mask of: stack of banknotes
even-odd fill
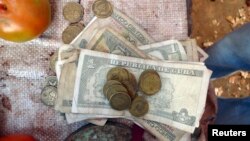
[[[127,16],[114,8],[112,15],[106,18],[102,18],[94,17],[90,23],[85,28],[70,44],[60,47],[58,53],[58,59],[55,66],[57,75],[58,83],[57,89],[58,93],[55,103],[55,110],[66,114],[66,119],[69,124],[81,121],[86,121],[100,126],[105,125],[108,118],[124,118],[132,121],[151,133],[160,140],[173,141],[180,140],[194,132],[195,128],[199,126],[199,122],[204,111],[209,81],[212,72],[206,68],[203,62],[208,56],[202,49],[198,47],[194,39],[188,39],[184,41],[168,40],[160,42],[156,42],[137,24]],[[109,102],[103,93],[103,87],[106,82],[106,76],[109,69],[116,67],[122,67],[133,73],[138,81],[141,72],[148,69],[153,69],[157,71],[161,77],[162,86],[160,91],[153,96],[146,96],[149,106],[149,110],[147,114],[141,117],[135,117],[130,114],[128,110],[120,111],[115,110],[110,107]],[[141,95],[139,91],[138,95]]]

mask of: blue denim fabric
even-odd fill
[[[205,62],[206,66],[213,71],[212,78],[215,78],[224,76],[235,71],[241,70],[245,70],[250,71],[250,23],[249,23],[234,31],[217,43],[215,43],[212,47],[207,49],[206,51],[209,55],[209,58]],[[250,124],[250,98],[234,99],[226,99],[218,98],[218,112],[216,118],[216,124]]]
[[[249,23],[231,33],[224,38],[220,41],[216,43],[211,47],[205,51],[209,54],[209,58],[205,61],[206,66],[210,69],[214,71],[213,72],[212,78],[220,77],[228,74],[238,70],[250,70],[250,23]]]
[[[234,99],[225,99],[219,98],[217,99],[218,103],[218,109],[215,122],[217,124],[237,124],[235,125],[245,124],[249,125],[250,123],[250,98]]]

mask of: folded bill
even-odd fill
[[[188,61],[199,62],[203,62],[208,58],[208,54],[199,47],[195,39],[188,39],[184,41],[181,41],[181,43],[183,46],[187,54],[188,60]]]
[[[135,57],[140,58],[149,58],[149,57],[124,38],[120,35],[116,31],[111,28],[107,27],[100,29],[100,31],[96,33],[96,34],[89,42],[86,46],[86,49],[88,49],[103,52],[120,55],[125,56]]]
[[[184,40],[186,41],[181,41],[181,43],[186,51],[188,57],[188,61],[197,62],[199,61],[197,50],[196,44],[191,40]]]
[[[76,71],[75,71],[77,67],[75,62],[71,63],[64,64],[62,70],[61,75],[58,86],[58,95],[55,104],[55,110],[59,111],[63,113],[71,113],[72,101],[73,92],[72,89],[74,89],[75,83]]]
[[[203,62],[209,57],[208,54],[197,45],[197,48],[199,60],[201,62]]]
[[[179,41],[175,40],[168,40],[166,41],[160,42],[147,45],[140,46],[137,48],[143,51],[143,52],[154,59],[166,60],[177,61],[187,61],[187,55],[182,45]]]
[[[152,134],[156,136],[160,141],[178,141],[183,137],[186,132],[177,129],[164,124],[160,124],[160,123],[148,120],[145,120],[139,119],[138,118],[134,120],[137,121],[139,123]]]

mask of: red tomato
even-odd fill
[[[51,21],[51,9],[50,5],[49,0],[0,0],[0,38],[11,41],[16,42],[23,42],[31,40],[37,37],[47,29]]]
[[[32,136],[26,135],[21,135],[15,134],[13,135],[6,136],[4,137],[0,137],[0,141],[36,141]]]

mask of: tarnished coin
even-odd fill
[[[57,95],[57,88],[52,86],[47,86],[43,88],[41,95],[41,100],[45,105],[50,106],[54,106]]]
[[[142,92],[147,95],[153,95],[157,93],[159,90],[160,92],[161,86],[161,79],[159,75],[156,71],[152,70],[148,70],[150,71],[144,72],[142,73],[140,77],[139,83],[139,87]]]
[[[103,88],[103,93],[106,97],[106,93],[108,89],[111,85],[122,85],[119,81],[115,80],[108,80],[105,84]]]
[[[58,82],[57,81],[57,77],[55,76],[50,76],[46,77],[44,85],[44,87],[49,86],[57,87]]]
[[[127,89],[128,93],[132,100],[136,97],[136,91],[131,82],[129,81],[122,81],[123,86]]]
[[[83,25],[79,23],[75,24],[73,24],[69,25],[66,29],[65,28],[62,34],[62,39],[63,43],[68,44],[84,29],[84,25]]]
[[[131,103],[131,99],[129,95],[125,93],[117,93],[115,94],[110,97],[110,104],[113,109],[121,111],[122,110],[128,109],[130,107]]]
[[[55,64],[58,59],[58,52],[57,51],[51,56],[50,61],[50,66],[49,66],[52,71],[55,72],[56,72],[55,65]]]
[[[120,67],[116,67],[111,69],[110,69],[107,74],[107,80],[116,80],[120,82],[124,81],[129,79],[129,72],[124,68]]]
[[[65,19],[71,23],[75,23],[80,21],[83,18],[84,10],[81,4],[80,4],[76,2],[68,2],[63,8],[63,15]]]
[[[138,85],[135,77],[134,74],[130,73],[129,74],[129,81],[134,88],[135,91],[138,91]]]
[[[147,101],[144,97],[140,96],[139,96],[137,97],[136,97],[133,101],[129,110],[129,111],[133,116],[138,117],[144,116],[144,115],[148,113],[149,109],[149,105]]]
[[[93,3],[92,8],[92,10],[94,13],[96,17],[101,18],[106,18],[112,15],[113,11],[113,7],[112,7],[111,3],[106,0],[97,0]]]
[[[110,100],[110,99],[112,96],[112,95],[122,92],[123,93],[127,93],[125,94],[129,95],[128,92],[128,91],[124,86],[119,84],[120,85],[112,85],[107,89],[106,94],[107,99]]]
[[[144,70],[141,74],[140,77],[141,79],[141,76],[144,76],[144,74],[152,73],[158,75],[160,78],[160,76],[157,71],[156,71],[152,69],[146,69],[148,70]]]

